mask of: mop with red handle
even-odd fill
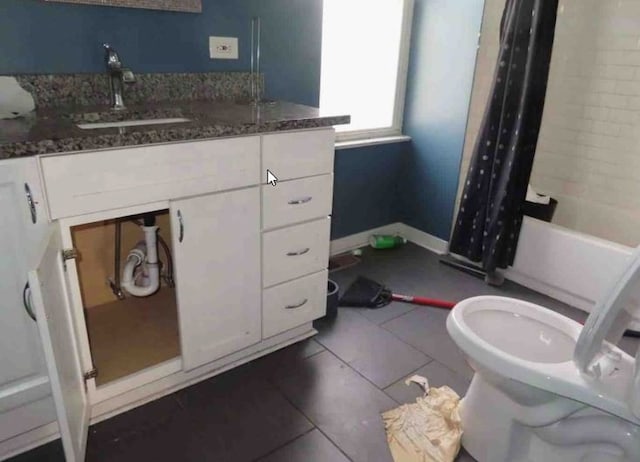
[[[351,307],[365,307],[374,309],[386,306],[393,301],[408,303],[423,306],[428,306],[447,309],[451,309],[457,304],[454,302],[438,299],[398,294],[394,293],[383,285],[369,279],[359,276],[345,292],[340,300],[340,306]]]
[[[416,296],[404,295],[392,293],[391,297],[393,301],[396,301],[408,303],[416,305],[427,306],[448,309],[452,309],[456,304],[455,302]]]

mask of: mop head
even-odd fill
[[[340,300],[340,306],[353,307],[381,308],[388,305],[392,299],[392,291],[383,285],[369,279],[359,276],[356,280],[344,293]]]

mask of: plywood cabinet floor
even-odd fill
[[[163,362],[180,356],[180,346],[175,289],[163,288],[156,295],[144,298],[130,298],[86,309],[86,318],[93,360],[98,372],[96,383],[99,386]]]

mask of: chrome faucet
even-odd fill
[[[111,109],[115,111],[125,110],[126,108],[123,98],[123,83],[135,83],[135,77],[133,73],[130,69],[124,68],[117,52],[110,44],[106,43],[103,45],[105,52],[105,62],[110,83],[110,101]]]

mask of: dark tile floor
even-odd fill
[[[395,303],[380,310],[341,308],[335,322],[317,322],[319,336],[282,350],[226,373],[91,427],[87,461],[231,461],[292,462],[391,461],[380,413],[413,400],[420,394],[418,388],[405,386],[404,379],[416,373],[428,377],[433,386],[449,385],[461,395],[465,393],[473,373],[446,332],[445,322],[448,311]],[[456,300],[480,294],[501,294],[525,299],[547,306],[573,318],[584,320],[584,313],[508,281],[500,289],[487,286],[480,280],[439,263],[437,256],[413,244],[391,251],[366,250],[361,265],[331,274],[343,289],[359,274],[384,283],[396,292]],[[60,443],[54,442],[16,458],[12,462],[63,461]],[[630,351],[637,347],[637,340],[625,340],[624,347]],[[464,451],[457,461],[473,461]]]

